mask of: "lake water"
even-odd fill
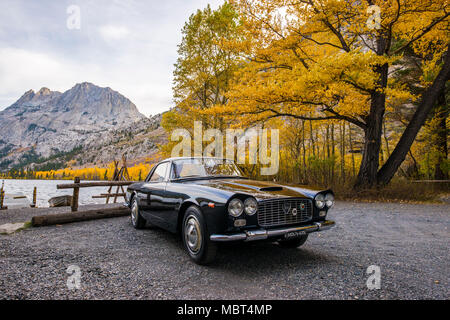
[[[48,200],[53,197],[64,195],[73,195],[73,189],[63,189],[59,190],[55,187],[59,184],[63,184],[74,183],[70,180],[26,180],[6,179],[0,181],[0,188],[4,180],[4,188],[5,194],[14,193],[22,193],[26,195],[31,202],[33,198],[33,191],[34,187],[37,187],[37,207],[49,207]],[[101,204],[105,203],[106,199],[92,199],[92,196],[101,194],[102,193],[107,193],[108,187],[94,187],[90,188],[80,188],[79,201],[79,205],[90,204]],[[124,201],[123,197],[118,197],[117,203]],[[113,187],[113,193],[115,193],[117,187]],[[89,182],[84,180],[81,182]],[[110,203],[112,202],[110,198]],[[125,191],[126,187],[124,187]]]

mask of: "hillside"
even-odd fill
[[[133,103],[118,92],[108,88],[102,88],[90,83],[84,82],[77,85],[63,93],[44,88],[36,92],[29,90],[12,105],[0,112],[0,170],[32,168],[33,169],[50,169],[64,167],[68,163],[75,166],[94,165],[100,165],[108,163],[126,153],[130,160],[151,156],[156,152],[157,144],[165,141],[165,135],[159,125],[160,121],[160,115],[148,118],[141,114]]]

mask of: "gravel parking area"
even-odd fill
[[[324,232],[312,234],[304,246],[297,249],[281,249],[277,244],[258,242],[221,246],[216,262],[210,266],[199,266],[190,261],[179,237],[159,229],[149,228],[142,230],[133,230],[128,217],[82,222],[58,226],[27,229],[9,236],[0,236],[0,299],[373,299],[450,299],[450,264],[449,245],[450,205],[438,204],[417,205],[413,204],[338,202],[328,217],[337,222],[337,227]],[[366,270],[371,264],[381,267],[381,290],[369,290],[366,285],[368,277]],[[70,265],[78,265],[81,271],[81,289],[69,290],[66,284],[69,275],[66,271]],[[23,221],[31,214],[23,212],[7,218],[0,212],[0,223]]]

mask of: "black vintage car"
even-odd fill
[[[332,190],[318,191],[246,179],[233,161],[214,158],[173,158],[162,161],[153,167],[145,181],[129,185],[126,194],[127,204],[131,209],[131,222],[135,228],[143,228],[147,224],[157,226],[173,232],[180,232],[186,249],[192,259],[199,264],[205,264],[213,260],[217,249],[217,242],[230,241],[248,241],[269,239],[278,242],[281,247],[299,247],[306,241],[309,233],[325,230],[334,226],[335,222],[326,219],[328,211],[334,204],[334,196]]]

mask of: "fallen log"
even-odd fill
[[[101,209],[85,211],[74,212],[59,214],[52,214],[32,217],[32,226],[37,227],[76,222],[100,219],[117,217],[126,216],[130,214],[130,209],[126,207],[118,207],[120,208]]]

